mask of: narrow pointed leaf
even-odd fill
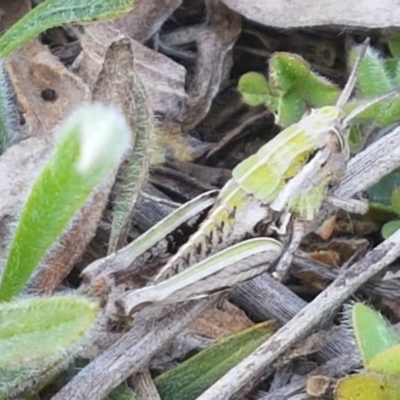
[[[253,352],[258,346],[269,338],[277,330],[277,325],[273,322],[264,322],[239,333],[232,335],[217,342],[201,352],[156,378],[155,383],[160,395],[163,400],[183,399],[188,400],[195,399],[215,382],[247,356]]]
[[[2,35],[0,39],[0,55],[4,58],[24,44],[46,30],[68,23],[97,21],[116,17],[128,12],[133,8],[133,0],[88,0],[84,1],[78,0],[46,0],[33,9],[23,17]]]
[[[110,236],[108,253],[112,253],[124,246],[130,229],[132,216],[137,200],[146,182],[149,170],[150,158],[151,153],[149,146],[151,135],[153,131],[153,117],[146,90],[139,76],[135,73],[135,81],[133,93],[134,109],[131,123],[134,143],[133,149],[127,158],[126,164],[124,167],[121,185],[121,189],[115,201],[115,206]]]
[[[118,167],[123,156],[130,146],[131,134],[124,118],[113,109],[97,104],[84,106],[72,115],[68,121],[61,127],[55,150],[34,184],[21,215],[9,252],[6,265],[0,285],[0,300],[7,300],[20,293],[37,266],[63,231],[70,220],[81,207],[94,188],[109,176]]]

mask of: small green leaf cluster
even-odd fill
[[[261,73],[255,72],[249,72],[243,75],[239,80],[238,85],[238,89],[242,96],[244,102],[252,106],[263,104],[272,112],[276,115],[276,123],[283,128],[287,127],[299,121],[305,112],[311,108],[317,108],[329,105],[335,104],[340,95],[340,91],[339,87],[311,70],[311,66],[299,55],[282,52],[277,52],[271,57],[269,65],[269,74],[268,81]]]
[[[368,400],[393,399],[400,399],[400,343],[395,333],[381,315],[365,305],[361,303],[356,303],[352,309],[352,323],[359,351],[363,361],[364,367],[364,372],[346,377],[339,381],[336,388],[335,399],[339,400],[364,399]]]
[[[318,108],[329,105],[334,105],[340,96],[341,90],[338,86],[313,71],[308,63],[299,55],[283,52],[275,52],[269,62],[268,80],[263,74],[256,72],[249,72],[240,77],[238,84],[238,89],[242,96],[243,101],[251,106],[264,105],[276,115],[276,123],[284,128],[298,122],[305,113],[312,108]],[[380,56],[378,52],[369,47],[362,61],[357,77],[357,89],[355,98],[345,106],[345,111],[349,112],[363,103],[400,86],[400,66],[398,57],[399,35],[395,35],[388,43],[394,57],[386,59]],[[374,123],[374,127],[381,128],[389,126],[400,119],[400,96],[384,100],[371,107],[357,117],[351,137],[356,143],[361,130],[359,126],[360,122]],[[360,51],[360,47],[355,46],[351,51],[349,57],[349,69],[351,69]]]

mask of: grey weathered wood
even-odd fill
[[[222,0],[227,6],[246,17],[263,25],[281,28],[324,26],[359,27],[363,29],[396,27],[400,27],[400,8],[397,0],[363,0],[356,2],[351,2],[344,0],[321,0],[317,1],[311,0],[296,1],[290,0],[270,1],[248,0],[244,1],[240,0]]]
[[[161,351],[165,345],[180,333],[187,324],[213,304],[215,300],[204,299],[199,301],[193,301],[186,304],[158,310],[153,314],[147,309],[141,314],[142,318],[136,320],[133,328],[79,373],[51,399],[53,400],[102,400],[108,393],[131,375],[139,371],[148,364],[152,357]]]
[[[223,400],[231,398],[244,388],[248,390],[261,378],[264,370],[282,355],[294,344],[336,311],[338,307],[364,283],[383,269],[400,256],[400,231],[398,231],[378,246],[369,252],[364,258],[342,273],[332,284],[303,309],[291,320],[254,352],[232,369],[223,377],[201,395],[197,400]]]

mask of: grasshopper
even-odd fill
[[[269,248],[274,255],[265,261],[270,265],[276,261],[277,254],[282,255],[277,267],[278,277],[284,275],[304,233],[304,221],[310,221],[316,216],[324,200],[331,183],[338,178],[338,171],[343,170],[349,156],[349,152],[347,143],[349,122],[367,108],[398,92],[398,90],[388,93],[361,106],[346,116],[343,107],[348,101],[354,88],[358,69],[368,44],[364,44],[363,48],[340,97],[336,105],[312,110],[297,123],[285,129],[273,139],[259,149],[257,153],[247,158],[234,168],[231,178],[221,190],[215,204],[199,228],[168,262],[155,277],[153,285],[123,294],[118,303],[128,314],[142,301],[163,301],[153,293],[164,290],[162,298],[172,298],[176,301],[192,298],[186,291],[184,296],[176,296],[167,289],[175,287],[178,292],[182,290],[182,282],[185,276],[190,276],[186,282],[191,285],[196,268],[200,270],[206,268],[204,259],[250,237],[256,236],[262,228],[266,228],[267,235],[278,233],[280,238],[287,233],[288,225],[293,230],[286,252],[280,252],[274,239],[269,239]],[[228,287],[244,279],[238,278],[225,284],[221,281],[219,286]],[[185,270],[190,267],[191,274],[185,274]],[[258,268],[255,273],[260,274],[263,270]],[[203,286],[203,292],[207,292],[207,287]],[[199,292],[198,287],[195,291],[198,298]],[[174,286],[179,281],[180,285]]]

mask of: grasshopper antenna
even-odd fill
[[[400,87],[399,87],[388,92],[375,98],[368,102],[359,106],[347,115],[343,121],[343,127],[347,127],[350,121],[352,120],[369,108],[376,104],[397,94],[400,94]]]
[[[352,93],[356,83],[357,77],[360,67],[363,58],[365,54],[370,42],[369,37],[362,43],[361,50],[357,58],[354,66],[349,77],[345,86],[336,104],[337,108],[342,108],[348,101]]]

